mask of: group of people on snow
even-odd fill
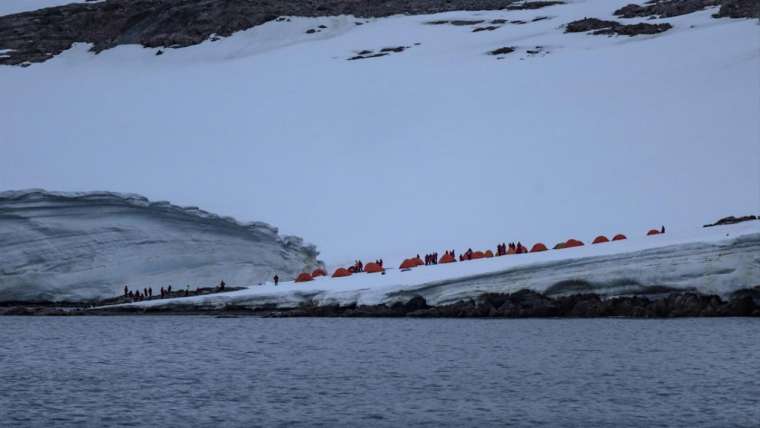
[[[123,297],[129,299],[133,302],[148,300],[152,300],[153,296],[153,292],[152,287],[145,288],[142,290],[130,290],[128,286],[125,284]],[[160,299],[182,296],[189,297],[191,293],[190,289],[190,285],[187,285],[185,290],[173,293],[172,285],[169,286],[160,288]],[[226,283],[222,280],[219,285],[215,287],[214,291],[218,292],[225,291]],[[196,288],[195,294],[201,294],[201,289]]]

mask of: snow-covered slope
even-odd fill
[[[712,19],[710,10],[663,20],[618,19],[625,23],[669,21],[674,28],[654,36],[612,37],[564,33],[563,24],[587,16],[610,20],[613,11],[631,0],[580,0],[531,11],[455,12],[433,15],[361,19],[345,16],[274,21],[223,39],[181,49],[151,49],[125,45],[93,55],[82,44],[47,62],[26,67],[0,67],[0,147],[0,186],[6,188],[51,187],[75,190],[97,186],[195,205],[241,218],[259,218],[318,243],[328,262],[385,257],[457,247],[490,247],[500,241],[559,241],[568,237],[647,229],[664,223],[673,233],[728,213],[759,212],[760,28],[755,20]],[[510,20],[493,31],[472,32],[477,25],[429,25],[430,20]],[[409,49],[378,58],[346,61],[359,51],[401,46]],[[517,50],[498,59],[485,52],[510,45]]]
[[[652,287],[670,287],[677,290],[692,289],[703,293],[727,295],[736,290],[760,285],[760,220],[742,224],[695,230],[688,235],[666,234],[568,249],[467,261],[444,265],[421,266],[408,271],[388,269],[385,275],[361,273],[342,278],[321,277],[309,283],[284,283],[276,287],[271,283],[234,292],[213,295],[135,303],[139,306],[154,307],[181,304],[215,307],[231,304],[254,307],[270,305],[286,308],[305,303],[330,304],[376,304],[407,300],[416,295],[424,296],[429,304],[438,305],[476,297],[485,292],[513,292],[524,288],[555,295],[591,292],[610,296],[645,292]]]
[[[274,272],[283,277],[291,277],[304,269],[314,269],[318,264],[316,247],[304,244],[301,238],[278,235],[277,229],[265,223],[242,224],[231,218],[218,216],[194,207],[179,207],[166,202],[152,202],[139,195],[104,192],[67,193],[32,190],[0,192],[0,300],[75,300],[113,297],[119,295],[125,284],[138,289],[173,285],[175,289],[216,285],[222,279],[231,285],[248,285],[268,280]]]

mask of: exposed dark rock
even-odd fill
[[[749,215],[736,218],[738,217],[731,216],[722,218],[714,223],[705,225],[702,227],[710,227],[722,225],[729,225],[743,222],[750,221],[758,220],[758,217],[753,215]]]
[[[673,27],[668,23],[653,24],[645,23],[630,24],[625,25],[615,21],[608,21],[595,18],[585,18],[567,24],[565,32],[569,33],[593,31],[593,35],[621,35],[632,36],[644,34],[656,34],[666,31]]]
[[[635,4],[629,4],[615,11],[614,15],[623,18],[648,17],[653,16],[661,18],[673,17],[688,14],[702,10],[708,7],[716,6],[721,3],[721,0],[666,0],[660,1],[649,2],[642,6]]]
[[[158,48],[191,46],[203,42],[214,34],[223,37],[286,16],[318,17],[323,16],[352,15],[363,18],[388,16],[398,14],[430,14],[451,11],[501,10],[510,5],[512,0],[394,0],[379,2],[368,0],[307,1],[295,0],[255,1],[227,0],[109,0],[95,3],[78,3],[4,16],[0,16],[0,49],[10,49],[0,60],[0,64],[15,65],[30,62],[42,62],[69,48],[76,42],[93,44],[92,50],[96,53],[122,44],[139,44],[146,47]]]
[[[732,18],[760,18],[760,1],[756,0],[724,0],[721,2],[721,6],[717,14],[712,15],[715,18],[721,18],[725,17]]]
[[[567,24],[566,27],[565,32],[569,33],[582,32],[586,32],[594,30],[598,30],[612,27],[620,24],[615,21],[610,21],[602,20],[595,18],[586,18],[574,21]]]
[[[357,60],[362,59],[375,58],[385,56],[389,54],[387,53],[374,53],[376,54],[364,55],[359,55],[348,58],[347,60]]]
[[[533,1],[527,2],[512,4],[506,7],[507,10],[532,10],[555,5],[565,4],[565,1]]]
[[[665,18],[679,16],[692,13],[703,10],[710,7],[720,6],[719,12],[712,16],[718,18],[724,17],[735,18],[756,18],[760,17],[760,3],[756,0],[658,0],[646,2],[644,5],[632,4],[627,5],[615,11],[614,15],[624,18],[645,17]]]
[[[379,51],[382,52],[390,52],[397,53],[402,52],[407,48],[404,46],[399,46],[395,47],[389,47],[383,48]]]
[[[495,19],[490,21],[491,24],[495,24],[500,25],[504,24],[508,22],[506,19]]]
[[[538,16],[540,17],[535,17],[535,18],[530,21],[532,22],[536,22],[548,19],[550,18],[547,16]]]
[[[511,53],[515,51],[515,47],[503,47],[488,52],[489,55],[502,55]]]
[[[501,27],[497,26],[486,26],[484,27],[477,27],[472,30],[472,32],[491,31],[495,30]]]
[[[307,34],[312,34],[316,32],[318,30],[313,29],[309,29],[304,32]]]
[[[528,21],[520,20],[514,20],[510,22],[510,23],[518,25],[526,24],[527,22]]]
[[[653,24],[645,23],[636,23],[638,24],[622,25],[615,26],[611,28],[599,30],[591,33],[595,35],[622,35],[627,36],[646,35],[657,34],[668,30],[672,28],[672,25],[668,23]]]

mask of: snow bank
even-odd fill
[[[676,289],[692,289],[704,293],[726,295],[739,289],[760,285],[760,220],[736,225],[693,230],[690,234],[665,234],[568,249],[475,260],[444,265],[422,266],[409,271],[388,269],[385,275],[362,273],[343,278],[320,278],[308,283],[281,283],[278,287],[270,283],[234,292],[212,295],[142,302],[133,305],[145,307],[164,307],[178,304],[217,307],[231,304],[253,307],[272,305],[285,308],[305,303],[332,304],[376,304],[407,300],[415,295],[421,295],[432,305],[451,303],[487,292],[505,293],[525,289],[557,295],[590,292],[611,296],[642,292],[651,287],[670,287]]]
[[[223,279],[230,285],[253,284],[269,279],[274,272],[285,278],[293,277],[302,270],[316,268],[318,252],[314,246],[304,244],[300,237],[279,236],[277,228],[261,222],[241,223],[232,218],[219,216],[195,207],[181,207],[165,202],[152,202],[140,195],[105,192],[72,193],[27,190],[0,192],[0,300],[74,300],[104,298],[120,295],[125,284],[135,289],[173,285],[176,290],[189,285],[193,287],[213,286]]]

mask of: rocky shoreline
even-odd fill
[[[24,304],[20,302],[0,307],[0,315],[25,315],[48,316],[94,315],[98,316],[127,315],[206,315],[222,317],[251,316],[285,318],[294,317],[391,317],[436,318],[588,318],[611,317],[646,318],[708,317],[760,317],[760,286],[737,291],[725,299],[717,295],[708,295],[690,291],[647,294],[605,298],[596,294],[577,294],[554,297],[528,290],[508,294],[494,293],[485,293],[474,299],[463,300],[449,305],[429,306],[423,297],[417,295],[405,302],[399,302],[389,305],[328,305],[306,304],[293,308],[230,306],[216,307],[176,304],[157,307],[125,306],[76,306],[70,303],[65,305],[49,303]]]

